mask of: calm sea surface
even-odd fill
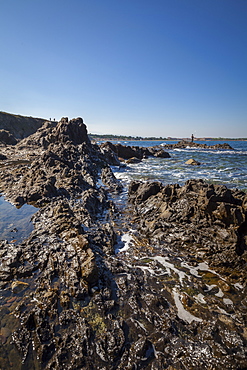
[[[135,179],[142,180],[158,180],[165,184],[179,183],[181,186],[189,179],[203,179],[210,183],[223,184],[230,188],[237,188],[247,192],[247,141],[197,141],[195,142],[210,145],[227,142],[235,149],[233,150],[220,150],[188,148],[184,149],[166,150],[171,156],[171,158],[152,158],[144,159],[141,163],[135,164],[129,164],[126,168],[122,169],[114,168],[114,172],[117,178],[122,179],[126,184],[130,181]],[[163,141],[126,141],[121,143],[124,145],[133,145],[145,147],[159,145],[163,146],[167,143]],[[185,165],[185,163],[190,157],[200,162],[200,166]],[[176,143],[178,141],[170,141],[166,144]]]

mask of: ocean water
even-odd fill
[[[165,184],[171,184],[176,183],[183,185],[189,179],[202,179],[210,183],[222,184],[230,188],[236,188],[247,192],[247,141],[197,141],[195,142],[210,145],[228,142],[234,150],[218,150],[191,148],[170,150],[166,150],[171,156],[171,158],[152,158],[144,159],[141,163],[135,164],[130,164],[125,168],[114,168],[115,176],[123,181],[127,185],[131,180],[156,181],[160,181]],[[145,147],[156,146],[162,147],[166,144],[172,144],[178,141],[171,141],[167,142],[161,141],[126,141],[121,143],[124,145],[133,145]],[[188,165],[184,162],[191,158],[195,159],[202,164],[199,166]]]
[[[25,204],[20,208],[17,208],[9,202],[5,200],[3,195],[2,197],[0,193],[0,240],[7,240],[12,243],[19,243],[29,235],[33,229],[33,225],[31,221],[31,217],[38,209],[31,205]]]

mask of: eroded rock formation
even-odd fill
[[[132,182],[129,189],[130,208],[119,209],[116,200],[123,186],[115,177],[108,163],[119,165],[118,156],[141,158],[151,155],[166,156],[157,149],[116,149],[110,143],[100,148],[88,140],[86,127],[80,118],[69,121],[65,118],[58,123],[47,122],[34,134],[14,145],[1,145],[2,162],[0,191],[18,207],[27,202],[39,207],[32,219],[35,228],[22,243],[0,241],[0,284],[2,291],[0,312],[1,330],[0,367],[4,369],[106,369],[209,369],[242,369],[247,367],[246,354],[246,194],[194,180],[187,182],[185,186]],[[126,236],[132,247],[116,255],[115,251]]]
[[[166,152],[161,148],[149,147],[148,148],[137,146],[129,146],[123,145],[119,143],[118,144],[114,144],[110,142],[105,142],[100,145],[101,151],[105,154],[108,161],[110,165],[119,165],[119,158],[126,160],[137,159],[141,160],[148,157],[152,156],[164,158],[170,158],[170,154]]]
[[[232,191],[224,186],[209,184],[201,180],[188,180],[184,186],[180,186],[176,184],[163,186],[161,183],[154,182],[148,183],[132,182],[129,189],[129,201],[135,205],[136,222],[139,224],[139,229],[147,238],[159,241],[165,243],[169,241],[175,248],[184,249],[193,255],[210,261],[211,265],[229,268],[237,267],[239,271],[239,277],[246,278],[247,247],[247,194],[238,190]]]

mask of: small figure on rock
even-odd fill
[[[191,142],[194,142],[194,135],[192,133],[191,138]]]

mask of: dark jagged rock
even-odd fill
[[[101,175],[101,179],[104,185],[106,185],[109,189],[118,193],[122,191],[123,189],[122,185],[119,182],[116,178],[111,169],[112,168],[106,167],[105,166],[102,170]]]
[[[116,153],[114,150],[114,146],[111,142],[107,142],[100,145],[100,149],[107,161],[107,163],[113,166],[120,166],[120,162]]]
[[[69,121],[68,118],[62,118],[60,122],[57,123],[48,121],[43,124],[34,134],[23,140],[19,143],[19,147],[38,146],[38,147],[42,146],[43,148],[47,149],[50,144],[58,143],[62,144],[71,143],[75,145],[84,144],[91,147],[91,143],[88,137],[87,132],[86,126],[83,122],[83,119],[79,117],[80,118],[73,119]]]
[[[189,147],[190,148],[212,149],[217,150],[215,149],[224,150],[235,150],[227,143],[211,145],[204,144],[182,140],[177,143],[173,144],[166,144],[162,146],[166,149],[185,149]]]
[[[8,130],[7,131],[11,134],[17,139],[22,139],[36,132],[38,128],[40,128],[42,125],[46,120],[41,118],[28,117],[24,116],[11,114],[4,112],[0,112],[0,129]]]
[[[135,205],[135,210],[138,221],[140,218],[140,231],[149,238],[157,238],[161,241],[166,240],[167,234],[171,240],[174,234],[174,247],[183,248],[196,255],[201,256],[209,260],[211,264],[224,267],[238,267],[240,276],[246,276],[247,244],[247,194],[237,190],[235,191],[228,189],[224,186],[218,185],[210,185],[200,180],[188,180],[184,186],[174,185],[169,185],[165,186],[158,183],[149,183],[131,182],[129,189],[129,201]]]
[[[69,141],[76,145],[80,144],[85,143],[88,145],[92,144],[91,143],[88,137],[87,132],[86,126],[83,122],[83,119],[79,117],[80,118],[73,119],[69,121],[68,122],[68,118],[62,118],[53,131],[48,139],[48,141],[53,142],[57,142],[64,143],[68,141]]]
[[[98,174],[106,163],[104,158],[97,146],[91,145],[87,135],[86,127],[81,118],[69,121],[63,118],[55,127],[53,124],[47,123],[34,134],[23,140],[17,146],[18,150],[24,152],[31,148],[36,150],[36,155],[34,159],[29,157],[27,158],[32,160],[28,167],[24,165],[20,167],[14,172],[10,169],[6,169],[8,176],[4,173],[1,186],[7,197],[17,204],[21,204],[29,202],[44,202],[54,197],[61,196],[70,196],[83,191],[95,185],[97,180]],[[118,180],[114,180],[115,186]]]
[[[170,154],[161,149],[162,150],[159,150],[156,152],[154,154],[155,157],[164,158],[170,158]]]
[[[129,187],[129,199],[133,200],[133,196],[136,203],[144,202],[151,196],[155,195],[161,191],[162,185],[160,182],[156,182],[148,183],[150,182],[143,183],[136,181],[132,181]]]
[[[10,145],[14,145],[17,144],[17,140],[15,138],[9,131],[1,129],[0,132],[0,142],[4,144]]]
[[[154,156],[164,158],[170,158],[170,157],[169,153],[165,152],[163,149],[151,147],[152,148],[147,148],[136,146],[127,146],[117,143],[119,144],[114,144],[110,142],[106,142],[100,145],[101,150],[105,153],[107,152],[108,153],[108,157],[110,161],[109,164],[113,164],[114,161],[116,164],[115,157],[116,154],[119,158],[123,158],[124,160],[128,160],[132,158],[136,158],[140,160],[141,160],[150,156]]]

